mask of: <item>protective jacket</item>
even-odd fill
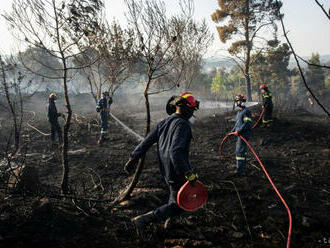
[[[49,100],[47,116],[49,121],[52,122],[57,122],[60,115],[57,111],[57,110],[54,100],[50,98]]]
[[[190,124],[187,120],[183,119],[181,115],[177,114],[173,114],[159,123],[157,125],[153,131],[138,145],[131,155],[131,159],[137,159],[143,156],[153,144],[157,142],[157,147],[160,171],[168,185],[170,184],[182,185],[186,180],[184,175],[188,171],[192,169],[188,159],[189,155],[190,144],[192,136]]]
[[[96,105],[96,110],[97,112],[101,112],[101,113],[104,111],[101,111],[107,108],[107,101],[106,97],[104,97],[102,98],[98,101],[97,107]]]
[[[231,131],[232,132],[233,132],[237,131],[239,135],[244,135],[242,136],[249,137],[251,134],[251,126],[252,122],[251,115],[251,111],[247,108],[244,105],[242,109],[237,112],[236,121],[235,125]]]
[[[272,93],[270,92],[265,91],[267,92],[263,93],[262,97],[263,101],[263,107],[267,109],[270,108],[274,107],[273,106],[272,99]]]
[[[262,106],[265,110],[263,117],[263,123],[266,124],[272,121],[273,104],[272,101],[272,93],[268,91],[267,91],[263,93],[262,97],[263,101],[263,105]]]

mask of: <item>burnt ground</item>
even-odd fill
[[[288,225],[288,216],[286,211],[252,154],[248,153],[247,177],[237,178],[226,177],[228,171],[235,163],[234,156],[221,160],[218,150],[220,141],[231,128],[233,124],[227,116],[216,113],[199,119],[193,126],[194,138],[191,145],[191,163],[198,173],[201,181],[209,188],[209,199],[206,205],[197,211],[175,219],[169,229],[164,230],[162,224],[156,224],[148,227],[150,241],[142,244],[137,238],[130,220],[133,216],[147,212],[166,202],[168,196],[166,186],[159,175],[155,147],[148,153],[144,171],[139,182],[130,199],[112,208],[106,200],[112,201],[131,180],[122,170],[129,155],[138,142],[110,119],[110,141],[101,147],[97,145],[98,129],[94,114],[79,115],[73,122],[70,134],[70,181],[71,193],[76,195],[77,199],[66,199],[58,196],[61,178],[60,150],[51,148],[48,136],[44,136],[28,126],[24,125],[22,155],[26,153],[25,164],[38,169],[41,186],[37,195],[26,193],[18,194],[5,188],[9,173],[2,172],[0,180],[0,247],[80,247],[272,247],[285,247]],[[291,247],[330,247],[330,163],[330,138],[329,119],[302,112],[291,114],[276,114],[277,118],[272,128],[256,128],[250,141],[291,210],[293,222]],[[117,112],[117,116],[131,127],[142,133],[145,120],[132,118],[133,114]],[[29,122],[47,134],[49,126],[41,114]],[[235,147],[235,139],[231,136],[225,144],[224,153],[233,154]],[[1,141],[1,150],[5,148],[6,123],[2,122]],[[99,202],[87,201],[80,198],[100,199]],[[21,157],[14,161],[19,164],[24,162]]]

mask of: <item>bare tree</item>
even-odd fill
[[[176,50],[177,55],[174,59],[172,67],[173,71],[170,73],[164,76],[164,81],[173,82],[179,86],[183,86],[184,89],[189,89],[192,82],[201,71],[202,63],[202,56],[206,53],[207,49],[213,40],[213,36],[209,30],[209,29],[204,19],[201,23],[199,23],[191,19],[187,20],[180,18],[173,17],[171,20],[171,26],[178,35],[177,39]]]
[[[330,21],[330,10],[329,8],[329,12],[327,12],[322,4],[317,0],[315,0],[316,4],[320,7],[322,11],[326,16]]]
[[[113,22],[111,26],[106,23],[99,29],[100,34],[97,40],[93,39],[95,49],[92,49],[78,57],[75,62],[79,65],[89,63],[91,65],[83,69],[83,73],[87,79],[91,93],[95,101],[100,98],[102,90],[107,90],[112,96],[120,85],[131,76],[133,72],[132,68],[135,61],[134,50],[134,36],[132,30],[123,30],[118,23]],[[99,59],[94,63],[90,63],[97,58]]]
[[[23,118],[24,113],[23,108],[23,99],[22,90],[30,85],[31,81],[25,83],[24,77],[25,77],[19,69],[17,63],[11,58],[4,59],[0,55],[0,73],[1,77],[0,82],[0,93],[4,95],[6,100],[6,104],[4,106],[9,112],[11,116],[11,120],[13,121],[14,137],[14,146],[15,148],[12,155],[16,154],[20,148],[20,141]]]
[[[298,57],[295,52],[293,47],[287,35],[283,20],[283,15],[280,14],[280,20],[283,32],[284,35],[288,44],[289,45],[298,67],[299,72],[302,79],[305,87],[309,93],[312,97],[322,109],[329,117],[330,115],[330,114],[327,110],[321,103],[315,95],[311,89],[308,85],[305,78],[304,74],[299,62]]]
[[[276,26],[275,21],[279,20],[278,12],[282,5],[281,1],[271,0],[238,0],[234,1],[222,0],[218,0],[219,8],[211,16],[213,21],[220,24],[217,28],[220,40],[224,43],[230,40],[234,40],[228,50],[244,75],[246,84],[247,97],[250,102],[252,99],[252,95],[250,78],[251,52],[261,50],[257,46],[262,46],[265,41],[265,35],[261,35],[262,31],[264,31],[266,27],[272,27],[276,30]]]
[[[192,15],[192,5],[190,0],[181,2],[181,16],[176,16],[168,17],[164,3],[156,0],[148,1],[143,1],[125,0],[128,8],[128,20],[137,37],[137,57],[141,63],[145,65],[147,69],[147,79],[144,88],[144,92],[146,112],[146,136],[150,131],[150,125],[151,121],[149,95],[160,93],[158,90],[153,91],[153,82],[158,79],[163,77],[173,72],[174,65],[177,66],[179,60],[176,60],[180,54],[179,49],[182,49],[182,35]],[[172,89],[178,85],[173,81],[171,85],[166,85],[166,90]]]
[[[137,58],[147,69],[147,78],[144,87],[144,92],[146,112],[146,130],[145,135],[147,136],[150,131],[151,118],[149,96],[155,94],[172,89],[180,85],[180,81],[182,80],[186,66],[186,61],[189,55],[184,53],[190,44],[188,31],[198,36],[202,45],[207,44],[210,35],[204,25],[198,26],[192,20],[193,5],[191,0],[180,1],[181,11],[181,15],[169,17],[167,16],[165,6],[163,2],[154,0],[150,1],[146,1],[125,0],[128,7],[128,20],[134,31],[137,37],[138,42],[137,47]],[[127,198],[135,187],[143,170],[144,160],[144,155],[140,160],[133,178],[130,184],[126,189],[114,202],[117,202]],[[197,54],[204,49],[193,51]],[[205,40],[203,40],[202,33],[206,34]],[[166,78],[171,80],[167,82]]]
[[[62,1],[56,0],[13,0],[12,13],[6,13],[4,16],[12,28],[13,28],[18,39],[26,42],[30,47],[34,47],[42,49],[50,55],[60,61],[60,67],[50,68],[54,73],[54,75],[39,75],[46,78],[50,78],[60,80],[63,88],[64,97],[67,114],[65,123],[63,129],[62,163],[63,171],[61,187],[63,193],[68,193],[69,189],[68,181],[69,175],[69,163],[68,154],[69,140],[68,136],[71,122],[72,112],[68,91],[69,71],[75,69],[79,69],[70,65],[73,57],[83,52],[76,50],[78,46],[82,47],[89,35],[89,29],[86,28],[87,24],[75,26],[76,30],[72,30],[72,25],[78,18],[81,14],[77,12],[73,6]],[[92,4],[86,6],[92,9],[100,7],[97,1],[92,1]],[[92,24],[87,27],[91,28],[96,24]],[[75,32],[80,29],[80,32]],[[87,4],[89,2],[83,1]]]

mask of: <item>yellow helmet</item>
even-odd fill
[[[57,95],[55,93],[51,93],[49,96],[49,98],[56,99],[57,99]]]

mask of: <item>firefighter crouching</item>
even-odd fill
[[[160,172],[169,188],[169,199],[167,203],[150,212],[136,217],[132,219],[138,234],[142,241],[146,239],[145,229],[148,224],[154,222],[167,221],[172,217],[177,216],[185,211],[178,206],[176,199],[178,192],[181,187],[187,180],[192,183],[197,179],[197,175],[191,171],[193,171],[189,161],[189,155],[190,143],[192,138],[191,123],[194,118],[193,113],[199,108],[199,104],[190,92],[186,92],[178,96],[174,96],[169,99],[166,107],[166,111],[170,116],[158,123],[154,130],[139,144],[131,154],[129,160],[125,165],[124,169],[129,175],[134,172],[139,159],[143,156],[154,143],[157,143]]]
[[[243,175],[245,174],[244,170],[246,163],[246,155],[247,147],[245,143],[239,136],[240,136],[244,137],[247,141],[250,137],[251,135],[251,129],[252,123],[251,116],[251,112],[245,105],[246,100],[245,96],[244,96],[240,94],[235,97],[235,104],[237,108],[238,106],[238,111],[236,117],[236,121],[235,125],[231,131],[232,132],[237,136],[236,149],[235,153],[236,155],[236,169],[233,174],[239,175]]]
[[[57,110],[55,103],[57,98],[57,96],[55,93],[51,93],[49,96],[49,102],[47,108],[47,116],[51,126],[51,137],[52,147],[56,146],[55,141],[55,136],[57,132],[58,137],[58,141],[59,145],[62,145],[62,131],[60,126],[58,122],[58,117],[63,116],[64,118],[64,114],[58,113]]]
[[[112,98],[110,97],[108,92],[103,92],[101,95],[101,97],[96,107],[96,111],[100,114],[101,130],[100,139],[99,137],[98,144],[100,144],[100,145],[104,143],[104,141],[108,139],[107,135],[108,133],[108,117],[110,109],[110,105],[112,104]]]
[[[273,107],[272,98],[272,94],[269,90],[266,84],[262,84],[260,87],[260,89],[262,93],[262,108],[264,108],[264,112],[262,120],[263,125],[261,126],[270,126],[273,120],[272,117]]]

